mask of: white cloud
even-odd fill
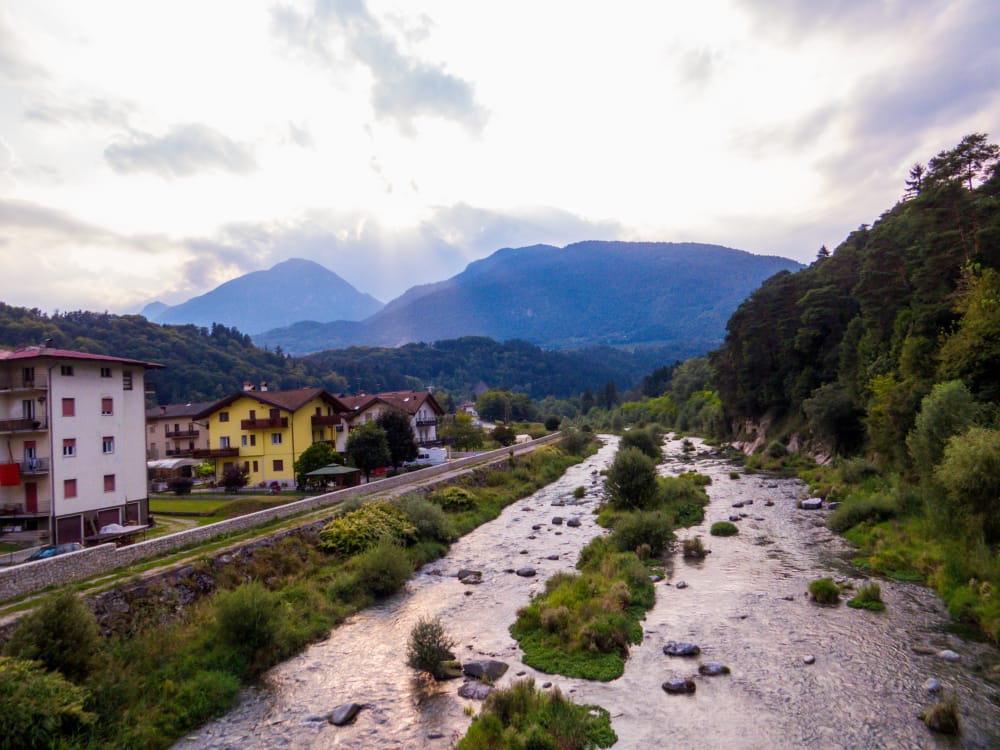
[[[173,126],[166,134],[160,136],[139,132],[131,132],[129,137],[111,145],[104,152],[105,158],[114,170],[120,173],[152,172],[164,177],[186,177],[202,171],[218,170],[243,174],[255,168],[252,149],[203,124],[190,123]]]

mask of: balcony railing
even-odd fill
[[[416,420],[416,427],[425,427],[436,426],[438,420],[434,419],[420,419]]]
[[[0,392],[6,391],[27,390],[46,390],[48,385],[48,378],[46,373],[37,373],[33,379],[25,379],[15,374],[12,378],[9,374],[5,377],[0,377]]]
[[[239,447],[229,447],[231,448],[209,449],[195,449],[193,453],[193,457],[202,459],[209,458],[220,458],[237,457],[239,454]]]
[[[199,436],[199,430],[191,428],[187,428],[185,429],[180,429],[172,431],[167,430],[165,433],[165,438],[194,438]]]
[[[167,457],[177,458],[178,457],[193,457],[196,449],[166,449],[165,453]]]
[[[246,430],[281,429],[288,427],[288,417],[278,417],[276,418],[252,419],[241,420],[241,429]]]
[[[312,415],[312,426],[316,427],[333,426],[340,425],[342,421],[340,417],[336,415]]]
[[[37,457],[33,459],[26,459],[19,462],[19,471],[21,475],[35,475],[48,473],[50,468],[50,459],[47,457]]]
[[[20,419],[0,420],[0,433],[23,432],[28,432],[39,431],[47,429],[45,419],[41,418],[25,419]]]

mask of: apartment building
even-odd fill
[[[207,418],[216,402],[197,402],[184,404],[172,404],[150,408],[146,412],[146,423],[147,459],[155,461],[176,458],[193,458],[195,451],[211,449],[208,429]]]
[[[129,359],[57,349],[47,345],[0,352],[0,481],[0,531],[33,535],[37,540],[58,543],[82,541],[109,524],[144,524],[148,517],[145,436],[145,372],[161,365]]]

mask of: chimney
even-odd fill
[[[268,385],[267,381],[261,381],[260,386],[260,391],[263,392],[267,392],[268,390]]]
[[[255,390],[255,387],[252,382],[248,381],[244,381],[243,386],[243,392],[250,392]]]
[[[44,348],[52,348],[54,342],[53,338],[49,337],[50,338],[45,338],[43,342]]]
[[[167,407],[165,406],[160,406],[160,413],[161,415],[165,415],[167,410]]]

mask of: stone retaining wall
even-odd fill
[[[560,432],[527,443],[480,454],[365,484],[307,498],[272,508],[119,548],[106,544],[44,560],[30,562],[0,570],[0,602],[34,592],[48,586],[84,579],[150,558],[201,544],[222,536],[243,531],[279,519],[333,505],[353,496],[391,490],[411,483],[424,481],[455,470],[505,459],[513,452],[518,455],[560,438]]]

